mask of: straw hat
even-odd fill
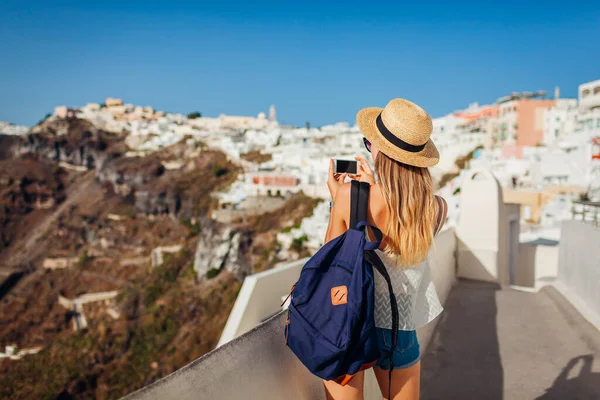
[[[421,167],[431,167],[439,162],[439,154],[437,149],[430,137],[432,130],[432,121],[426,111],[419,106],[405,99],[398,98],[390,101],[385,108],[371,107],[361,109],[357,114],[357,125],[368,140],[382,152],[392,159],[411,165]]]

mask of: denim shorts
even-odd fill
[[[399,330],[397,336],[397,343],[393,353],[394,369],[398,369],[407,368],[417,363],[420,358],[420,348],[415,330],[409,331]],[[389,354],[391,350],[392,342],[392,329],[376,328],[379,347],[381,351],[381,355],[374,367],[386,370],[390,370],[390,363]]]

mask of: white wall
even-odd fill
[[[285,313],[280,313],[249,332],[219,347],[164,378],[124,398],[126,400],[173,400],[224,399],[271,400],[292,399],[297,400],[325,399],[324,387],[321,380],[310,373],[284,344],[284,335]]]
[[[573,220],[563,221],[559,251],[558,275],[556,286],[583,315],[600,329],[600,228],[596,228],[591,224]]]
[[[452,287],[456,281],[456,275],[457,263],[455,252],[457,244],[456,235],[454,229],[445,229],[437,235],[434,241],[434,245],[430,251],[429,258],[433,281],[441,304],[444,304]],[[419,329],[417,333],[422,347],[421,351],[424,352],[430,340],[438,321],[437,320]]]
[[[461,209],[456,231],[458,242],[457,250],[458,254],[458,276],[473,279],[488,281],[497,281],[499,277],[498,268],[498,253],[500,249],[500,208],[503,204],[502,191],[497,181],[488,170],[473,170],[465,177],[461,189],[460,199]]]
[[[281,311],[281,298],[289,293],[290,288],[298,279],[302,268],[308,259],[305,258],[292,263],[246,277],[220,338],[217,347],[222,345],[254,328],[268,318]]]
[[[531,287],[538,289],[542,286],[551,282],[557,277],[559,247],[556,245],[546,245],[522,243],[519,245],[518,266],[518,271],[515,284],[519,286]]]

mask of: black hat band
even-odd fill
[[[421,151],[425,148],[426,144],[416,146],[406,142],[396,136],[390,131],[387,128],[383,122],[380,113],[376,120],[376,125],[380,133],[391,143],[403,150],[416,153]]]

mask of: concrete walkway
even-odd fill
[[[422,356],[422,399],[600,399],[600,331],[586,321],[555,288],[547,286],[537,293],[522,292],[512,289],[502,289],[495,284],[461,280],[451,291],[445,305],[445,309],[427,352]]]

